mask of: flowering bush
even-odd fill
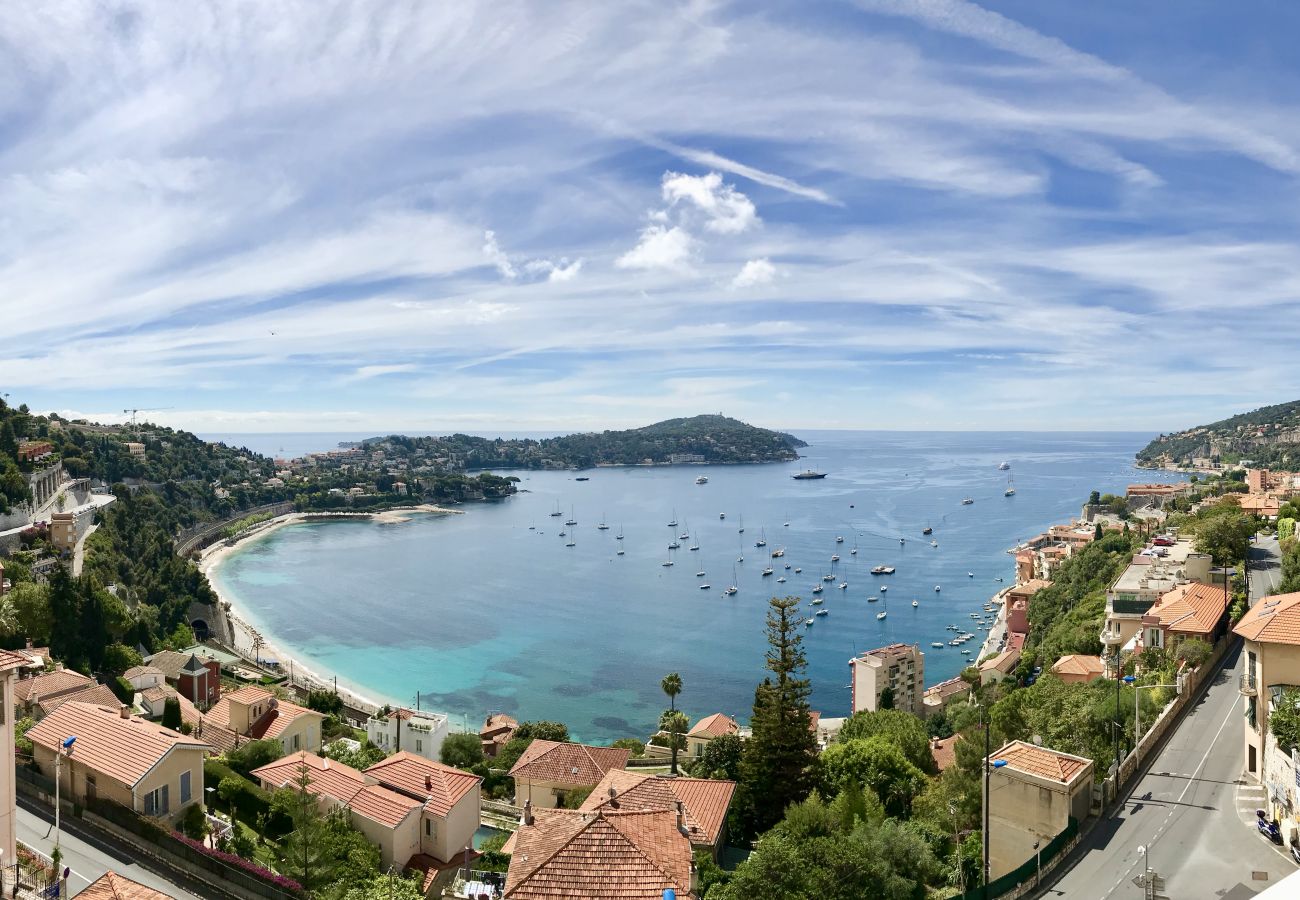
[[[233,854],[210,848],[201,841],[192,839],[180,832],[173,832],[173,838],[198,852],[244,871],[251,875],[276,886],[295,893],[303,893],[302,884],[292,879],[275,873],[255,863]]]

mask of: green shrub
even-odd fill
[[[180,830],[188,837],[194,840],[202,840],[208,832],[208,825],[202,804],[194,803],[187,807],[180,821]]]
[[[217,796],[228,811],[232,809],[239,820],[259,828],[267,837],[278,838],[292,831],[292,821],[287,816],[273,808],[270,794],[220,761],[210,759],[204,762],[204,778],[206,784],[217,787]]]
[[[120,675],[107,681],[107,685],[121,702],[129,705],[134,702],[134,698],[135,690],[133,685]]]

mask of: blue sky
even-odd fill
[[[15,5],[0,18],[0,229],[1,389],[36,409],[120,421],[122,407],[172,407],[152,419],[198,431],[570,429],[626,426],[707,410],[789,428],[1173,429],[1299,395],[1300,197],[1299,6],[1208,2],[1087,3],[860,0],[843,3],[186,3],[86,2]]]

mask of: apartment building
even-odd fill
[[[874,711],[880,708],[881,693],[887,688],[892,688],[894,708],[910,712],[919,716],[924,715],[924,656],[918,645],[897,643],[868,651],[850,660],[851,674],[852,706],[853,713],[865,710]]]

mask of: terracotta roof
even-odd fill
[[[168,680],[175,680],[178,676],[189,659],[191,655],[169,650],[162,650],[145,659],[148,665],[161,671]]]
[[[104,684],[93,683],[77,689],[51,697],[42,697],[37,703],[38,707],[45,716],[64,703],[71,701],[87,703],[99,706],[105,706],[115,710],[120,708],[121,702],[114,692]]]
[[[1143,624],[1149,624],[1148,620],[1154,618],[1162,628],[1179,632],[1210,635],[1221,620],[1226,606],[1223,587],[1197,583],[1188,583],[1177,587],[1161,596],[1143,617]]]
[[[179,696],[173,688],[161,685],[148,688],[140,692],[142,698],[152,704],[159,701],[164,701],[171,696]]]
[[[994,670],[1008,675],[1018,664],[1021,654],[1019,650],[1010,649],[1000,653],[996,656],[980,664],[979,668],[980,672]]]
[[[7,671],[24,667],[31,664],[30,658],[15,652],[0,650],[0,671]]]
[[[1270,643],[1300,645],[1300,592],[1263,597],[1245,614],[1236,626],[1233,631],[1247,639],[1263,643]]]
[[[16,702],[34,702],[43,696],[49,696],[80,688],[93,683],[93,679],[72,670],[56,670],[25,679],[21,679],[14,684],[14,696]]]
[[[691,736],[712,738],[725,735],[738,734],[740,729],[738,724],[733,718],[721,713],[715,713],[700,720],[687,732]]]
[[[595,786],[610,769],[625,768],[630,755],[629,749],[595,747],[573,743],[537,739],[532,741],[509,772],[509,776],[534,781],[548,781],[572,785]]]
[[[156,667],[149,665],[132,666],[123,673],[123,677],[129,680],[133,678],[145,675],[164,675],[163,671]]]
[[[663,777],[628,770],[611,769],[581,805],[583,812],[603,809],[640,810],[667,809],[675,813],[677,800],[683,804],[686,823],[692,843],[714,845],[719,839],[736,786],[733,781],[677,777]]]
[[[77,896],[89,900],[171,900],[169,895],[131,880],[110,870],[83,889]]]
[[[694,898],[690,890],[691,844],[676,828],[676,815],[668,811],[603,811],[594,812],[539,810],[532,825],[520,826],[507,875],[505,898],[517,900],[661,900],[665,889],[672,888],[681,900]]]
[[[935,697],[941,699],[947,699],[960,693],[969,693],[971,684],[958,677],[943,681],[924,690],[924,697]]]
[[[933,738],[930,743],[930,751],[937,768],[941,772],[953,764],[956,760],[955,744],[961,737],[954,735],[944,739]]]
[[[1056,674],[1083,675],[1090,678],[1100,674],[1104,671],[1104,664],[1099,656],[1072,654],[1060,657],[1051,667],[1051,671]]]
[[[396,827],[422,805],[420,801],[372,783],[363,773],[336,761],[328,760],[306,751],[299,751],[253,771],[256,776],[269,786],[296,788],[304,765],[308,771],[308,791],[314,795],[324,795],[350,807],[356,813],[390,828]]]
[[[1012,741],[991,755],[993,760],[1005,760],[1008,768],[1067,785],[1071,783],[1093,764],[1091,760],[1021,741]]]
[[[305,715],[325,719],[324,714],[303,707],[289,701],[277,699],[275,707],[268,710],[251,724],[245,736],[255,739],[277,738],[298,718]],[[250,705],[275,699],[272,693],[256,685],[247,685],[232,693],[223,695],[203,718],[221,727],[230,729],[230,704],[234,702]]]
[[[123,720],[118,710],[76,702],[66,702],[27,732],[28,738],[46,748],[57,751],[63,740],[72,735],[77,737],[73,753],[78,763],[128,786],[134,786],[160,761],[177,747],[211,750],[210,745],[198,739],[165,729],[160,725],[135,716]]]
[[[422,800],[426,809],[444,819],[459,801],[480,784],[480,777],[402,750],[370,767],[364,772],[385,787]]]

